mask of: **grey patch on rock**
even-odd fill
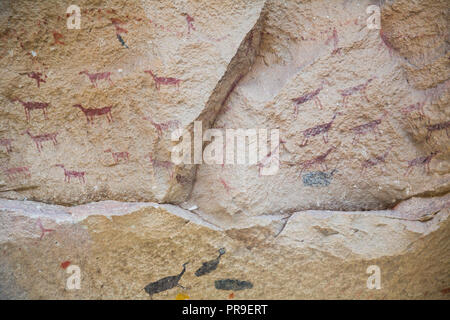
[[[201,267],[195,272],[195,275],[198,277],[209,273],[215,270],[217,267],[220,261],[220,257],[226,252],[225,248],[220,248],[219,251],[219,255],[216,259],[205,262],[203,262]]]
[[[303,184],[307,186],[315,187],[328,186],[331,182],[334,174],[337,170],[335,169],[330,172],[315,171],[303,174],[302,177]]]
[[[247,281],[243,281],[235,279],[222,279],[220,280],[216,280],[215,283],[215,288],[219,290],[230,290],[235,291],[247,289],[251,289],[253,288],[253,284],[251,282]]]
[[[30,299],[26,290],[19,285],[16,281],[16,277],[14,275],[14,271],[9,264],[3,261],[0,261],[0,300],[17,300]]]
[[[323,228],[319,226],[314,226],[314,229],[318,230],[319,232],[325,236],[331,236],[329,235],[339,234],[339,232],[331,228]]]

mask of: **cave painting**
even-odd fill
[[[43,148],[43,142],[47,141],[51,141],[55,147],[57,144],[58,143],[56,138],[58,134],[57,132],[44,134],[38,135],[32,135],[29,130],[28,128],[23,134],[27,133],[34,142],[37,148],[39,153],[40,153]]]
[[[129,48],[128,46],[123,39],[120,34],[116,34],[117,37],[122,46],[128,49]]]
[[[36,80],[37,87],[40,88],[40,83],[46,83],[46,81],[43,77],[43,74],[40,72],[31,72],[27,73],[24,73],[20,75],[26,75],[30,78]],[[46,78],[47,78],[46,74],[45,77]]]
[[[380,118],[373,120],[364,124],[356,126],[350,129],[353,132],[354,136],[352,143],[353,144],[359,142],[359,138],[364,135],[371,132],[371,133],[375,133],[375,139],[377,139],[377,135],[381,135],[381,134],[378,127],[387,116],[389,113],[386,110]]]
[[[334,169],[330,172],[314,171],[303,174],[302,179],[304,185],[307,186],[314,187],[318,187],[329,186],[333,178],[333,176],[337,171],[337,169]]]
[[[197,277],[202,276],[216,270],[217,267],[220,261],[221,256],[226,252],[225,248],[221,248],[218,250],[219,254],[217,258],[206,262],[203,262],[201,267],[197,270],[196,270],[195,274]]]
[[[223,178],[219,178],[219,180],[225,189],[228,194],[230,194],[232,188],[229,185]]]
[[[125,23],[116,18],[111,18],[111,21],[112,23],[115,27],[116,31],[116,35],[118,39],[122,46],[126,47],[124,48],[129,48],[123,39],[121,35],[121,34],[126,33],[129,31],[123,28],[119,25]]]
[[[94,117],[97,116],[101,116],[105,115],[109,123],[113,121],[111,111],[112,106],[109,106],[101,108],[85,108],[80,104],[76,104],[72,106],[78,108],[85,114],[88,124],[90,123],[93,124],[94,122]]]
[[[301,169],[300,173],[301,175],[303,171],[312,167],[315,165],[319,165],[323,166],[325,170],[328,170],[328,168],[325,162],[326,159],[329,154],[337,148],[333,146],[332,147],[327,150],[327,151],[320,155],[315,157],[310,160],[304,161],[301,165]]]
[[[447,138],[449,137],[449,133],[448,130],[450,127],[450,121],[448,121],[444,122],[435,124],[429,124],[426,126],[427,132],[426,140],[428,141],[431,137],[433,133],[434,132],[442,130],[445,130],[446,132]]]
[[[247,289],[251,289],[253,288],[253,284],[249,281],[245,281],[236,279],[221,279],[215,281],[215,288],[219,290],[228,290],[237,291]]]
[[[319,87],[315,90],[311,92],[305,94],[299,97],[290,100],[295,103],[294,110],[294,118],[297,118],[298,113],[298,109],[300,105],[307,102],[311,100],[313,100],[318,108],[322,110],[323,107],[320,100],[318,96],[324,85],[323,81],[320,87]]]
[[[112,18],[110,19],[116,30],[116,33],[119,34],[128,33],[128,30],[125,29],[120,26],[122,24],[124,24],[124,22],[119,19],[115,18]]]
[[[384,164],[386,161],[387,156],[388,156],[391,151],[392,147],[390,147],[382,154],[366,160],[363,160],[361,163],[361,174],[363,174],[364,175],[367,169],[370,168],[377,166],[379,164]]]
[[[97,81],[101,80],[105,80],[109,81],[110,84],[114,84],[110,77],[111,76],[111,72],[92,73],[93,74],[90,73],[86,70],[79,72],[80,75],[83,74],[87,75],[90,81],[93,85],[95,87],[97,87]]]
[[[12,168],[8,168],[4,169],[4,172],[5,174],[8,178],[8,180],[13,181],[17,178],[18,175],[22,175],[29,178],[31,177],[31,175],[28,167],[14,167]]]
[[[155,159],[154,159],[152,154],[150,153],[149,152],[148,156],[154,170],[154,172],[156,168],[165,168],[168,173],[171,179],[173,178],[173,173],[174,175],[173,168],[173,163],[169,161],[163,161]]]
[[[66,167],[62,164],[56,164],[55,167],[59,167],[63,169],[64,171],[64,181],[70,183],[70,181],[71,177],[78,178],[79,182],[81,183],[85,183],[85,176],[86,172],[82,171],[69,170],[65,168]]]
[[[345,108],[347,105],[347,101],[349,97],[356,93],[361,93],[365,98],[368,103],[370,101],[369,100],[366,94],[366,90],[368,86],[373,80],[373,78],[369,78],[365,83],[352,87],[342,90],[338,90],[338,91],[343,98],[343,107]]]
[[[54,41],[53,45],[59,44],[61,45],[65,45],[65,43],[60,40],[64,37],[62,34],[55,31],[53,33]]]
[[[170,77],[159,77],[155,75],[152,71],[153,70],[146,70],[143,72],[150,74],[154,80],[156,89],[159,91],[161,85],[171,85],[176,86],[177,89],[179,89],[179,86],[182,81],[182,80],[176,78]]]
[[[328,143],[328,132],[331,128],[333,123],[338,115],[342,114],[338,112],[333,115],[333,116],[330,122],[329,122],[312,127],[305,130],[301,132],[303,135],[303,141],[301,144],[297,144],[301,147],[303,147],[307,145],[310,138],[318,135],[322,134],[323,139],[324,143]]]
[[[117,152],[113,152],[111,148],[108,149],[103,152],[107,153],[111,153],[115,164],[117,164],[121,161],[119,160],[125,160],[123,161],[128,162],[129,158],[129,153],[125,151]]]
[[[438,151],[433,151],[427,156],[421,156],[416,158],[409,161],[408,160],[408,165],[407,169],[405,173],[405,176],[407,176],[412,172],[415,167],[423,166],[425,172],[428,173],[430,172],[430,167],[429,167],[431,160],[440,152]]]
[[[153,118],[147,116],[142,118],[145,120],[150,121],[157,131],[159,137],[161,137],[164,130],[165,131],[166,131],[170,129],[176,129],[180,127],[181,125],[180,121],[176,120],[170,120],[166,122],[158,123],[154,121],[153,122]]]
[[[19,102],[23,105],[25,112],[27,121],[29,122],[31,118],[31,111],[34,110],[42,110],[45,119],[48,119],[46,113],[47,108],[49,107],[49,103],[39,102],[24,102],[23,100],[19,99],[15,99],[11,101],[13,102],[17,101]]]
[[[424,111],[424,107],[426,100],[422,102],[417,102],[417,103],[406,106],[401,109],[401,112],[403,115],[405,117],[414,112],[417,112],[421,120],[422,119],[425,117]]]
[[[181,14],[184,15],[186,17],[186,21],[188,30],[188,34],[192,33],[191,32],[191,30],[195,31],[196,30],[194,24],[193,26],[194,18],[189,15],[190,14],[185,13]]]
[[[5,148],[6,153],[8,153],[12,152],[12,143],[13,139],[3,138],[1,139],[0,140],[0,146],[6,147]]]
[[[42,240],[46,232],[47,233],[57,231],[53,229],[50,229],[44,228],[40,219],[39,217],[37,220],[37,223],[41,231],[40,240]]]
[[[333,45],[334,49],[337,49],[339,41],[338,34],[336,28],[334,27],[332,31],[332,35],[330,36],[326,39],[325,44],[327,45],[333,41]]]
[[[285,144],[287,142],[285,141],[280,139],[280,141],[273,150],[270,151],[264,158],[259,161],[256,165],[258,168],[258,176],[262,176],[264,172],[263,173],[263,169],[271,167],[273,162],[275,161],[275,165],[278,165],[279,159],[279,154],[278,152],[281,144]],[[222,164],[222,169],[224,165],[225,164]]]
[[[187,263],[184,263],[182,267],[183,267],[182,271],[177,275],[165,277],[154,282],[152,282],[145,286],[144,290],[149,294],[151,298],[154,294],[162,292],[173,288],[178,286],[184,289],[186,289],[180,285],[179,282],[186,270],[186,265],[190,262],[185,262]]]

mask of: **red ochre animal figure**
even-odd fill
[[[361,166],[361,174],[364,175],[367,169],[372,167],[376,166],[381,163],[385,163],[386,159],[390,152],[392,148],[391,146],[386,152],[381,155],[375,156],[377,157],[372,158],[362,161]]]
[[[52,141],[54,146],[56,146],[58,142],[57,142],[56,138],[58,134],[57,132],[38,135],[35,136],[30,133],[29,129],[27,129],[23,134],[27,133],[30,137],[35,143],[39,153],[41,151],[43,147],[42,143],[46,141]]]
[[[328,143],[328,132],[331,128],[333,123],[338,115],[342,114],[338,112],[333,115],[333,116],[330,122],[314,126],[303,131],[302,130],[303,138],[303,142],[298,146],[303,147],[307,145],[310,138],[318,135],[323,134],[323,139],[324,143]]]
[[[30,172],[28,167],[14,167],[12,168],[3,169],[5,174],[8,178],[8,180],[13,181],[15,177],[19,174],[23,174],[26,177],[30,178],[31,176]]]
[[[121,152],[113,152],[110,147],[109,149],[108,149],[103,152],[107,153],[111,153],[114,160],[115,164],[119,163],[119,162],[122,158],[124,161],[128,161],[129,159],[129,153],[125,151]]]
[[[85,179],[84,177],[86,173],[86,172],[77,171],[71,170],[67,170],[64,166],[63,164],[57,164],[54,166],[62,168],[64,170],[64,174],[65,178],[64,181],[70,183],[71,176],[72,177],[78,178],[79,182],[81,183],[85,183]]]
[[[161,161],[153,158],[152,154],[150,153],[149,152],[148,156],[151,163],[154,169],[155,168],[161,167],[165,169],[166,169],[169,174],[171,179],[173,178],[173,163],[169,161]]]
[[[311,168],[313,165],[318,164],[322,165],[327,172],[328,168],[325,162],[326,159],[329,154],[337,148],[333,146],[334,147],[329,148],[326,152],[310,160],[308,160],[302,163],[300,174],[305,170]]]
[[[89,78],[94,87],[97,87],[97,81],[100,80],[107,80],[111,83],[109,84],[114,84],[112,80],[110,79],[111,73],[112,72],[107,72],[95,73],[91,74],[86,70],[79,72],[80,76],[82,74],[86,74]]]
[[[422,119],[425,117],[424,111],[424,107],[426,100],[422,102],[418,102],[414,104],[409,105],[404,107],[400,110],[404,117],[405,117],[411,113],[417,111],[421,120]]]
[[[431,137],[432,133],[436,131],[445,130],[446,132],[447,137],[449,137],[449,133],[448,130],[450,127],[450,121],[448,121],[444,122],[435,124],[429,124],[426,126],[427,130],[427,134],[426,138],[427,142]]]
[[[112,106],[109,106],[101,108],[85,108],[80,104],[76,104],[72,106],[78,108],[85,114],[88,123],[94,124],[94,118],[95,116],[99,116],[106,115],[108,122],[112,122],[113,121],[111,111]]]
[[[55,32],[53,32],[54,41],[53,45],[58,44],[65,45],[65,43],[61,41],[60,40],[64,37],[61,33]]]
[[[377,119],[361,125],[356,126],[350,129],[354,134],[354,138],[353,139],[352,144],[354,144],[359,141],[360,136],[364,135],[370,132],[374,132],[379,135],[382,135],[379,131],[378,127],[382,122],[385,117],[389,114],[388,111],[384,111],[383,116]],[[377,139],[376,136],[375,134],[375,139]]]
[[[197,31],[196,30],[194,24],[193,26],[194,18],[189,15],[190,14],[185,13],[181,14],[183,15],[187,18],[186,19],[188,30],[188,34],[190,34],[191,30]]]
[[[181,123],[177,120],[170,120],[166,122],[160,123],[155,122],[151,117],[145,116],[147,117],[143,117],[144,120],[146,120],[150,121],[157,131],[158,132],[158,136],[161,136],[164,130],[165,131],[171,129],[175,129],[180,127],[181,125]]]
[[[299,105],[300,105],[307,102],[308,101],[313,100],[317,106],[321,109],[324,108],[323,107],[320,100],[318,96],[320,92],[323,88],[323,82],[320,87],[313,91],[296,98],[290,100],[295,103],[294,112],[294,118],[296,118],[298,114],[298,109]]]
[[[411,173],[414,168],[415,167],[419,166],[423,166],[425,171],[428,173],[430,172],[430,167],[429,167],[431,160],[440,152],[438,151],[433,151],[427,156],[422,156],[409,161],[408,162],[408,167],[405,173],[405,176],[407,176]]]
[[[17,101],[19,102],[23,105],[25,112],[27,121],[29,122],[30,120],[30,114],[32,110],[42,110],[45,119],[48,119],[46,114],[46,110],[49,106],[49,103],[37,102],[25,102],[19,99],[15,99],[11,101],[13,102]]]
[[[364,83],[353,87],[352,87],[342,90],[338,90],[338,91],[343,98],[343,107],[347,107],[347,101],[349,97],[358,92],[361,92],[365,98],[369,103],[369,100],[366,94],[366,90],[368,86],[373,80],[373,78],[369,79]]]
[[[4,146],[5,148],[6,153],[10,153],[12,150],[12,145],[11,147],[13,139],[9,139],[3,138],[4,139],[0,139],[0,146]]]
[[[155,75],[152,71],[153,70],[145,70],[144,72],[148,73],[149,74],[153,77],[155,84],[156,89],[159,90],[161,85],[175,85],[179,90],[179,86],[182,81],[183,80],[175,78],[169,77],[159,77]]]
[[[46,79],[45,81],[42,77],[44,75],[40,72],[32,72],[28,73],[25,73],[20,75],[27,75],[29,78],[34,79],[36,80],[37,86],[39,89],[40,87],[40,83],[46,83]],[[44,77],[47,78],[47,76]]]
[[[44,236],[46,232],[53,232],[57,230],[44,228],[40,219],[39,217],[37,220],[37,223],[41,231],[41,234],[40,239],[41,241]]]

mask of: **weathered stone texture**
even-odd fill
[[[408,1],[326,0],[123,1],[81,0],[77,4],[81,9],[81,29],[68,29],[66,11],[71,1],[0,0],[0,298],[58,299],[89,298],[149,299],[173,299],[177,296],[200,299],[238,299],[373,298],[377,299],[418,298],[448,299],[450,289],[449,224],[450,156],[449,57],[449,2],[445,0]],[[193,133],[195,121],[202,121],[203,133],[208,129],[280,129],[279,146],[269,145],[269,151],[279,150],[280,168],[275,175],[261,175],[262,160],[257,164],[174,164],[171,159],[172,148],[179,143],[170,139],[174,131]],[[381,267],[382,290],[368,290],[366,268],[372,264]],[[66,289],[67,266],[78,265],[82,273],[81,290]],[[366,8],[379,4],[381,29],[368,28]],[[161,289],[176,284],[176,280],[186,288]],[[218,260],[219,248],[226,248]]]

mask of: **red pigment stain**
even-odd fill
[[[232,293],[234,292],[230,293],[228,297],[229,299],[233,299],[234,297],[234,293]]]
[[[65,269],[72,263],[69,261],[65,261],[61,263],[61,268]]]
[[[444,288],[446,289],[442,289],[441,292],[442,294],[446,294],[450,293],[450,288]]]

